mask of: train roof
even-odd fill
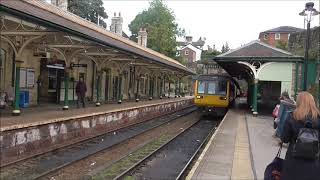
[[[195,78],[198,80],[213,80],[224,79],[228,79],[232,80],[233,78],[231,76],[225,75],[199,75]]]

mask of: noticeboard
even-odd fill
[[[27,87],[34,87],[35,81],[35,70],[33,69],[27,69],[26,79],[26,83]]]
[[[31,68],[20,68],[20,88],[30,88],[34,87],[35,81],[35,70]]]

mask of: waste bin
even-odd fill
[[[25,108],[23,107],[28,107],[29,103],[29,91],[20,91],[20,101],[19,103],[20,107]]]

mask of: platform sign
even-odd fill
[[[77,64],[71,63],[70,66],[73,67],[87,67],[87,64]]]

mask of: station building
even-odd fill
[[[144,98],[150,99],[154,98],[179,96],[181,91],[181,78],[194,73],[175,60],[165,56],[146,47],[147,35],[145,29],[141,29],[138,43],[131,41],[119,34],[119,26],[116,22],[112,32],[94,24],[63,9],[43,1],[31,0],[23,0],[19,1],[1,1],[0,28],[1,26],[0,90],[1,94],[5,94],[6,101],[14,103],[13,114],[20,114],[20,107],[39,105],[46,103],[63,104],[64,109],[69,109],[69,102],[76,100],[75,86],[79,79],[83,78],[87,87],[86,99],[95,102],[97,106],[104,102],[114,101],[120,103],[124,100],[138,100]],[[120,15],[114,20],[121,20]]]

